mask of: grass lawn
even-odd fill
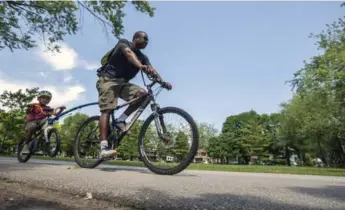
[[[298,167],[276,166],[246,165],[232,165],[210,164],[196,164],[192,163],[187,169],[198,170],[220,171],[231,172],[244,172],[267,173],[273,173],[290,174],[311,175],[334,176],[341,176],[345,177],[345,168],[327,168],[305,167]],[[123,166],[128,166],[145,167],[143,163],[139,161],[133,161],[111,160],[113,161],[108,161],[102,164],[118,165]],[[33,156],[32,158],[38,159],[49,160],[66,161],[70,161],[74,162],[74,158],[52,158],[40,156]],[[10,157],[15,157],[14,155]]]

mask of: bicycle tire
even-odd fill
[[[31,150],[30,153],[25,156],[27,157],[23,158],[21,156],[21,152],[23,148],[24,142],[23,138],[18,144],[17,147],[17,158],[20,163],[25,163],[31,158],[32,154]]]
[[[141,159],[146,167],[152,172],[159,175],[174,175],[179,173],[188,167],[193,160],[196,154],[198,149],[199,139],[199,134],[197,125],[191,115],[187,112],[182,109],[175,107],[164,107],[157,112],[160,114],[173,113],[178,115],[184,118],[188,122],[192,129],[192,135],[193,135],[191,148],[188,154],[186,159],[182,161],[179,165],[170,169],[162,169],[155,166],[150,163],[147,158],[143,151],[144,137],[149,125],[154,119],[154,113],[151,114],[144,122],[141,128],[139,136],[138,143],[139,154]]]
[[[86,124],[88,124],[94,121],[99,121],[100,117],[101,116],[95,115],[97,116],[92,116],[87,119],[83,122],[79,128],[76,136],[73,141],[73,155],[76,163],[82,168],[94,168],[101,164],[104,161],[101,159],[96,159],[98,160],[94,163],[88,164],[84,164],[80,157],[79,156],[78,150],[80,142],[80,137],[82,129],[88,125]]]
[[[47,147],[46,146],[46,151],[49,156],[51,157],[55,157],[58,153],[60,149],[60,137],[58,132],[56,128],[55,127],[51,128],[48,132],[48,138],[49,140],[51,136],[54,132],[56,135],[56,144],[54,152],[50,152],[52,151]]]

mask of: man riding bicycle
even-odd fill
[[[146,48],[148,41],[147,32],[139,31],[135,33],[131,42],[125,39],[120,39],[113,49],[104,55],[101,61],[102,67],[97,70],[98,79],[96,85],[99,99],[98,100],[101,113],[100,119],[101,147],[100,157],[103,158],[114,157],[116,154],[116,150],[110,150],[108,147],[107,134],[108,136],[109,117],[112,112],[118,105],[118,98],[128,101],[141,96],[141,99],[130,105],[128,107],[116,120],[116,125],[118,129],[123,130],[126,128],[126,120],[134,111],[138,109],[147,94],[146,90],[134,84],[128,82],[135,77],[140,70],[141,70],[148,74],[156,76],[159,80],[162,80],[151,65],[147,56],[139,50]],[[171,89],[171,85],[168,83],[168,89]]]

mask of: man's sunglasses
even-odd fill
[[[148,37],[146,36],[141,37],[146,41],[149,41]]]

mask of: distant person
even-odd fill
[[[125,39],[120,39],[113,49],[106,53],[101,60],[102,67],[97,70],[97,75],[99,78],[97,81],[96,86],[98,93],[98,100],[101,113],[100,120],[101,146],[100,157],[103,158],[114,157],[116,154],[116,150],[110,150],[108,147],[108,127],[110,114],[118,106],[118,98],[129,101],[137,97],[142,96],[140,100],[135,103],[130,105],[115,122],[118,129],[123,130],[126,128],[126,118],[138,109],[141,104],[145,99],[147,94],[146,90],[134,84],[128,82],[135,77],[140,70],[141,70],[148,74],[155,75],[160,79],[161,79],[152,66],[147,56],[139,50],[146,48],[149,40],[146,32],[140,31],[135,33],[131,42]],[[169,89],[171,89],[171,85],[169,83]]]
[[[28,144],[32,139],[32,135],[37,131],[41,129],[44,130],[47,126],[47,117],[53,115],[58,115],[67,107],[63,106],[57,107],[56,109],[50,108],[52,107],[47,106],[50,102],[52,98],[52,94],[49,91],[43,90],[41,92],[40,90],[38,97],[37,96],[38,103],[33,103],[28,105],[27,113],[25,122],[24,123],[24,127],[25,131],[24,140],[25,144],[22,150],[22,154],[28,154],[30,153]],[[59,109],[58,113],[55,111]]]

